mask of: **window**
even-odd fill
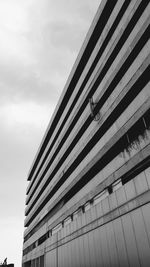
[[[73,220],[77,218],[82,212],[82,209],[80,207],[78,210],[73,213]]]
[[[71,223],[72,219],[71,221],[71,216],[67,217],[64,221],[64,226],[66,226]]]
[[[96,205],[97,204],[104,199],[109,195],[109,193],[107,189],[104,190],[99,194],[94,197],[94,199],[93,204]]]
[[[88,203],[85,203],[84,208],[85,213],[87,211],[91,208],[91,206],[90,202],[86,202]]]
[[[52,235],[53,235],[59,231],[62,227],[62,224],[59,224],[53,228],[52,231]]]
[[[122,186],[122,182],[120,178],[119,180],[115,181],[112,185],[112,190],[113,192],[120,188]]]

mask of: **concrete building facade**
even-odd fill
[[[150,39],[150,4],[148,0],[102,0],[98,10],[77,58],[55,110],[29,172],[25,214],[25,226],[22,263],[24,267],[72,267],[83,266],[87,267],[104,266],[150,266],[150,260]]]

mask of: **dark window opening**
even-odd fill
[[[45,241],[48,237],[47,233],[45,234],[38,239],[38,246],[44,242],[45,242]]]

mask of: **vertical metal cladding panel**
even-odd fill
[[[129,201],[134,198],[136,197],[136,192],[135,185],[133,180],[130,181],[124,185],[125,193],[126,193],[127,201]]]
[[[121,218],[116,219],[118,220],[113,221],[113,224],[116,238],[118,254],[120,266],[125,267],[125,266],[129,266],[127,251],[125,242],[123,230],[121,220]]]
[[[90,232],[89,233],[89,237],[90,243],[89,248],[90,252],[89,250],[90,254],[90,258],[91,266],[97,267],[95,266],[97,266],[96,251],[96,245],[94,236],[94,232],[92,231]]]
[[[93,206],[92,204],[91,212],[92,220],[98,219],[97,218],[97,213],[95,205]]]
[[[96,210],[97,216],[98,218],[102,216],[103,214],[102,207],[102,203],[100,201],[96,206]]]
[[[142,194],[144,192],[148,190],[148,185],[145,174],[144,172],[140,173],[134,180],[134,181],[137,194]]]
[[[73,231],[76,231],[78,227],[77,217],[76,219],[75,217],[75,220],[73,222]]]
[[[57,267],[57,257],[56,259],[57,255],[57,252],[55,248],[54,250],[52,250],[46,253],[45,258],[45,267]]]
[[[101,203],[102,203],[102,209],[104,214],[109,212],[110,211],[109,200],[108,202],[108,197],[104,198],[106,199],[103,199]]]
[[[132,222],[129,214],[128,214],[122,217],[122,223],[124,231],[125,238],[126,242],[126,246],[128,255],[129,261],[130,266],[140,266],[139,255],[138,255],[136,239],[133,228]]]
[[[62,259],[61,257],[62,261],[61,266],[64,267],[65,267],[65,253],[64,244],[61,248],[61,253]]]
[[[74,239],[71,241],[72,255],[72,260],[73,266],[76,266],[77,258],[78,257],[77,252],[77,246],[76,239]],[[78,226],[78,218],[74,218],[76,219],[73,221],[73,232],[75,232],[77,230]]]
[[[80,266],[86,266],[85,263],[85,257],[86,257],[84,249],[84,242],[82,234],[79,238],[79,242],[80,254]]]
[[[67,267],[71,266],[71,261],[72,263],[71,259],[71,255],[72,251],[70,249],[70,242],[66,243],[66,250],[67,260],[66,265]]]
[[[110,253],[108,245],[107,229],[105,224],[104,226],[101,227],[101,232],[102,248],[103,258],[104,262],[104,266],[110,266]]]
[[[75,238],[68,242],[53,250],[46,253],[45,258],[45,267],[51,266],[54,267],[56,266],[61,267],[73,267],[84,266],[82,267],[113,266],[115,267],[120,266],[149,266],[150,258],[150,204],[141,207],[114,220],[86,233],[82,231],[80,232],[81,236],[74,235]],[[78,219],[76,219],[77,224]]]
[[[70,233],[71,229],[69,228],[71,228],[70,223],[64,227],[66,227],[66,235],[68,236]]]
[[[99,228],[96,230],[97,234],[97,238],[96,236],[97,240],[97,248],[98,246],[97,255],[97,260],[98,264],[102,265],[103,267],[105,262],[102,246],[103,247],[102,233],[102,229],[100,228]]]
[[[92,220],[91,209],[90,209],[86,211],[85,214],[86,220],[86,224],[90,223]]]
[[[59,246],[58,249],[58,266],[61,266],[62,260],[62,256],[61,252],[62,252],[61,246]]]
[[[69,265],[70,263],[69,258],[70,260],[70,255],[68,253],[68,249],[69,243],[66,243],[64,246],[65,260],[65,266],[67,267],[71,266]]]
[[[72,266],[73,267],[73,253],[72,246],[72,242],[68,242],[67,244],[66,242],[66,249],[64,244],[63,247],[62,253],[64,253],[64,250],[66,254],[65,255],[64,260],[64,264],[67,264],[63,266],[69,267],[67,266]],[[61,266],[60,264],[59,266]]]
[[[118,252],[117,249],[116,240],[114,231],[113,227],[113,223],[111,222],[108,224],[106,224],[107,239],[108,241],[108,249],[110,256],[110,261],[111,265],[109,266],[115,267],[119,266]]]
[[[85,259],[86,255],[84,249],[84,242],[82,234],[79,238],[79,242],[80,256],[80,266],[85,266]]]
[[[65,252],[65,248],[63,244],[61,247],[61,266],[64,267],[65,267],[65,259],[66,257]]]
[[[144,221],[147,235],[149,242],[150,244],[150,204],[146,204],[148,205],[143,206],[141,209],[143,216]]]
[[[86,262],[87,262],[86,258],[87,256],[85,252],[85,246],[84,242],[85,244],[84,237],[85,236],[81,236],[80,238],[80,242],[81,256],[81,261],[82,265],[80,266],[86,266]]]
[[[76,246],[77,258],[77,262],[76,266],[80,266],[79,267],[81,266],[81,257],[80,244],[80,239],[78,238],[75,239]]]
[[[150,189],[150,167],[146,169],[145,172],[146,177],[149,189]]]
[[[84,239],[83,235],[81,235],[78,240],[79,240],[79,244],[77,245],[79,245],[80,255],[80,266],[86,266],[85,264],[86,260],[85,258],[86,256],[84,248]],[[81,217],[80,215],[78,219],[79,220],[78,224],[81,228],[86,225],[86,220],[85,213],[83,213]]]
[[[99,231],[99,227],[97,230],[96,228],[93,232],[93,235],[95,247],[95,265],[96,267],[99,266],[100,261],[101,263],[102,256],[100,244]]]
[[[139,208],[131,213],[131,216],[134,228],[136,238],[137,242],[138,251],[139,255],[139,257],[141,264],[142,267],[148,267],[150,262],[150,248],[149,241],[145,225],[144,218],[142,213],[141,208]]]
[[[110,211],[115,210],[113,209],[117,208],[117,200],[116,193],[114,193],[110,195],[109,198]]]
[[[68,266],[72,266],[72,263],[71,265],[72,261],[71,258],[72,252],[71,245],[70,247],[70,242],[67,242],[65,246],[66,254],[67,256],[66,267]]]
[[[66,254],[66,249],[64,244],[62,247],[63,261],[63,267],[67,266],[66,265],[66,259],[67,255]]]
[[[72,252],[71,257],[72,266],[75,267],[76,265],[76,245],[74,239],[70,242],[71,250],[71,254]]]
[[[78,216],[77,222],[78,226],[78,229],[82,227],[82,216]],[[82,213],[82,215],[83,215],[83,214]]]
[[[98,266],[97,255],[96,249],[97,245],[97,243],[95,239],[95,231],[96,230],[92,231],[89,233],[90,245],[91,262],[92,266]],[[91,216],[92,220],[98,219],[97,218],[96,206],[95,205],[90,209],[91,211]],[[97,225],[97,221],[95,221],[95,228]]]
[[[73,267],[79,266],[78,265],[78,256],[79,258],[77,247],[77,241],[78,240],[74,239],[72,241],[72,249],[73,261],[72,259]]]
[[[74,222],[72,221],[70,225],[70,233],[72,234],[74,230],[73,225]]]
[[[73,245],[71,241],[69,242],[68,243],[68,253],[67,251],[68,255],[68,263],[69,265],[67,266],[72,266],[73,267]],[[61,266],[61,265],[60,264],[60,266]]]
[[[93,250],[93,236],[92,238],[93,233],[90,232],[86,234],[84,238],[85,242],[84,241],[85,246],[86,250],[85,256],[88,263],[88,266],[94,266],[93,253],[94,253]],[[90,208],[89,210],[85,212],[86,224],[90,223],[92,221],[92,217],[91,210]],[[87,243],[86,245],[85,243],[86,241]]]
[[[69,265],[67,265],[68,261],[68,258],[67,247],[65,243],[63,246],[63,252],[64,256],[63,254],[64,259],[63,264],[64,267]]]
[[[91,233],[87,233],[86,235],[87,239],[87,247],[86,245],[87,252],[85,254],[87,258],[88,263],[88,267],[89,265],[91,267],[92,265],[93,258],[92,257],[92,250],[91,245],[92,247]],[[87,256],[88,253],[88,258]]]
[[[79,238],[79,242],[80,256],[80,266],[83,267],[85,266],[85,258],[86,256],[84,250],[83,238],[81,235]]]
[[[122,205],[123,204],[127,202],[125,201],[127,201],[124,187],[120,187],[122,188],[118,188],[120,189],[116,191],[116,196],[118,204],[118,206]]]
[[[66,256],[65,245],[63,245],[62,248],[62,266],[65,267],[66,265]]]
[[[89,239],[87,234],[86,234],[84,235],[83,236],[83,244],[84,248],[85,262],[85,266],[90,267],[90,262],[89,247]]]

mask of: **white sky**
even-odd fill
[[[46,128],[59,98],[89,27],[98,7],[100,0],[81,0],[79,1],[71,0],[0,0],[0,127],[0,232],[0,263],[6,257],[8,257],[8,263],[15,263],[15,267],[21,267],[24,214],[25,204],[25,193],[27,185],[27,175]]]

